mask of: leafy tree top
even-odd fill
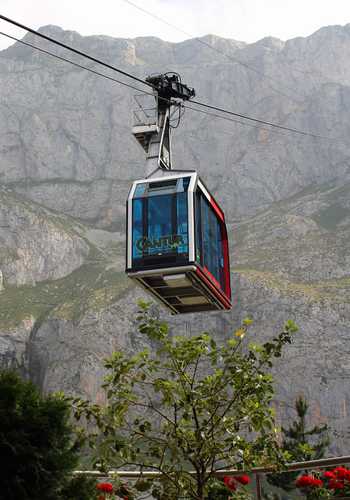
[[[105,365],[109,372],[104,383],[108,403],[104,408],[79,401],[76,415],[83,413],[89,418],[94,418],[101,432],[98,450],[98,461],[118,467],[130,465],[160,471],[167,488],[155,488],[153,492],[159,499],[176,498],[182,494],[198,500],[205,498],[211,480],[219,470],[229,467],[248,468],[282,460],[277,443],[274,416],[270,404],[273,393],[273,379],[269,372],[273,359],[280,356],[284,345],[291,342],[291,336],[297,329],[293,322],[288,322],[280,334],[262,345],[252,344],[245,345],[244,337],[251,322],[248,318],[225,344],[219,346],[208,333],[189,338],[171,335],[167,324],[154,317],[146,303],[140,303],[139,331],[148,336],[156,347],[153,351],[145,350],[131,357],[121,352],[115,352]]]

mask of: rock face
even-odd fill
[[[232,256],[234,307],[230,313],[170,317],[163,311],[175,331],[190,335],[202,330],[210,330],[223,341],[247,314],[256,320],[251,335],[261,341],[274,335],[287,319],[294,319],[301,329],[275,369],[277,415],[284,424],[291,416],[289,407],[297,395],[304,394],[311,404],[313,423],[329,422],[334,432],[330,453],[345,454],[349,444],[350,405],[348,383],[350,376],[348,337],[350,329],[350,148],[349,137],[350,77],[350,25],[324,28],[309,37],[282,42],[270,37],[250,45],[210,36],[202,40],[215,48],[215,52],[192,39],[175,45],[153,38],[121,40],[101,36],[85,37],[48,25],[42,31],[142,78],[154,72],[179,71],[185,82],[196,88],[198,100],[316,134],[322,139],[254,125],[220,120],[188,109],[174,139],[174,155],[177,168],[197,168],[224,207],[228,222]],[[0,55],[0,365],[16,367],[45,391],[62,390],[104,400],[100,387],[104,358],[117,348],[132,352],[144,346],[145,339],[135,332],[136,299],[144,295],[124,276],[125,201],[131,180],[143,176],[143,153],[130,134],[133,102],[131,90],[16,43]],[[28,36],[24,39],[66,57],[67,53]],[[98,71],[102,68],[69,54],[73,61]]]
[[[109,37],[85,37],[50,26],[42,31],[142,78],[156,71],[177,70],[186,82],[196,88],[198,100],[258,117],[334,139],[322,140],[276,130],[220,120],[188,110],[174,139],[176,167],[197,168],[223,202],[230,219],[252,214],[313,184],[349,179],[348,113],[350,104],[348,57],[350,42],[350,26],[324,28],[310,37],[291,40],[285,43],[272,39],[265,39],[255,44],[247,45],[212,37],[202,40],[215,48],[215,52],[193,40],[173,44],[152,38],[140,38],[133,40],[116,40]],[[142,176],[144,155],[130,134],[134,91],[24,46],[17,44],[0,53],[1,102],[0,107],[0,180],[17,191],[46,206],[105,228],[120,229],[124,224],[124,201],[131,179]],[[77,56],[68,55],[73,61],[97,70],[102,68]],[[51,50],[52,45],[28,35],[25,40]],[[66,50],[55,47],[56,54],[68,57]],[[108,75],[117,78],[119,74],[106,71]]]
[[[82,265],[89,252],[89,246],[74,230],[66,219],[64,226],[62,218],[32,204],[18,199],[18,197],[8,193],[4,190],[0,190],[0,267],[2,271],[1,284],[4,280],[9,284],[17,286],[29,284],[34,284],[38,281],[53,280],[58,279],[70,273]]]

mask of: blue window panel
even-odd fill
[[[216,216],[212,210],[213,209],[209,209],[209,223],[210,227],[209,231],[210,239],[210,264],[212,269],[212,273],[219,282],[220,278],[219,265],[220,239],[218,233],[219,228],[218,223]]]
[[[132,250],[132,259],[140,261],[149,257],[155,257],[159,258],[172,256],[187,260],[189,250],[188,227],[188,210],[187,193],[182,190],[187,186],[180,186],[181,190],[177,192],[178,183],[174,184],[172,189],[170,184],[162,186],[160,182],[160,185],[154,186],[151,194],[146,188],[146,192],[139,191],[142,197],[133,199],[133,226],[132,233],[133,237]],[[171,188],[172,192],[168,193]]]
[[[148,238],[149,242],[148,255],[156,255],[173,252],[169,238],[170,239],[172,235],[172,195],[166,195],[162,196],[157,196],[148,199]]]
[[[202,255],[200,255],[200,249],[198,253],[201,258],[201,262],[220,284],[221,287],[224,288],[224,268],[223,247],[220,222],[215,213],[203,196],[200,196],[200,221],[202,227],[197,229],[197,240],[200,245],[200,237],[199,232],[201,229],[202,243],[201,247]]]
[[[188,245],[188,213],[187,194],[184,192],[177,194],[176,200],[177,206],[177,242],[178,240],[177,252],[183,254],[188,253],[189,250]]]
[[[134,194],[134,198],[142,197],[144,195],[147,185],[146,183],[141,183],[143,184],[138,184],[135,190]]]
[[[190,177],[186,177],[184,178],[180,178],[177,183],[177,192],[187,192],[191,178]]]
[[[208,206],[206,202],[202,196],[201,199],[201,204],[202,226],[202,249],[203,255],[202,257],[203,261],[203,265],[211,272],[212,272],[210,264],[210,236],[209,232],[210,228],[209,223],[209,213]]]
[[[203,261],[202,228],[201,203],[201,196],[198,190],[196,194],[195,205],[195,232],[196,238],[195,253],[196,251],[195,259],[199,264],[203,265]]]
[[[133,212],[132,219],[133,223],[132,232],[132,253],[133,259],[142,257],[143,253],[142,249],[143,227],[142,215],[143,213],[143,198],[137,199],[133,201]]]

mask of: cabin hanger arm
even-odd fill
[[[154,97],[146,95],[140,96],[136,96],[136,100],[138,107],[134,114],[135,122],[133,128],[133,134],[146,152],[146,173],[148,174],[159,168],[163,170],[172,170],[171,139],[171,129],[170,122],[171,108],[180,105],[180,101],[188,100],[195,96],[195,90],[182,83],[180,75],[176,73],[164,73],[166,74],[152,75],[146,78],[146,81],[152,85],[153,89]],[[149,99],[154,99],[153,103],[149,104]]]

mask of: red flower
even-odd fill
[[[296,481],[296,486],[300,488],[303,488],[312,486],[315,478],[313,476],[305,475],[301,475]]]
[[[248,475],[243,475],[239,476],[235,476],[236,481],[243,485],[246,485],[250,483],[250,479]]]
[[[227,487],[229,489],[232,491],[234,491],[236,490],[236,486],[235,479],[232,477],[228,476],[224,476],[223,481],[224,483]]]
[[[331,481],[330,479],[329,486],[328,484],[329,489],[335,489],[333,490],[342,489],[344,488],[344,483],[340,481],[332,479]]]
[[[326,471],[323,473],[323,477],[326,479],[335,479],[335,474],[331,471]]]
[[[312,487],[321,487],[323,486],[323,482],[322,480],[317,478],[313,478],[311,484]]]
[[[346,478],[348,476],[349,472],[345,467],[339,466],[340,467],[336,467],[333,471],[334,474],[336,474],[337,478],[342,479]]]
[[[100,491],[107,493],[112,493],[113,491],[113,485],[110,483],[98,483],[96,486],[96,488]]]

